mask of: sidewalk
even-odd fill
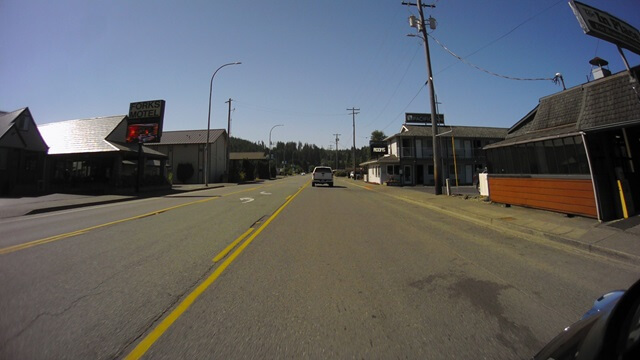
[[[100,205],[145,198],[163,196],[187,192],[237,185],[238,184],[224,184],[216,183],[205,187],[204,184],[183,184],[173,185],[172,189],[146,191],[142,190],[139,194],[121,195],[88,195],[60,194],[58,193],[35,197],[4,198],[0,198],[0,219],[63,210],[96,205]]]

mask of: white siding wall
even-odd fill
[[[174,182],[177,182],[176,173],[178,164],[183,163],[191,163],[194,169],[194,174],[192,178],[188,180],[188,183],[204,183],[204,144],[184,144],[180,145],[162,145],[154,146],[151,148],[169,156],[168,163],[172,168]],[[210,151],[211,155],[210,160],[209,178],[208,179],[210,183],[220,182],[226,166],[226,138],[220,137],[210,145]],[[172,151],[168,151],[170,147]]]
[[[389,145],[389,154],[392,155],[399,156],[398,153],[398,144],[397,139],[393,139]]]

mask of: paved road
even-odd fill
[[[334,187],[309,187],[307,177],[293,177],[263,185],[199,191],[185,197],[152,199],[30,217],[0,223],[0,230],[19,240],[0,239],[0,358],[117,358],[126,356],[156,358],[397,358],[527,358],[564,327],[582,315],[596,297],[609,290],[627,287],[640,276],[638,268],[554,243],[520,239],[454,219],[420,206],[420,201],[393,196],[387,189],[339,179]],[[234,250],[216,264],[211,260],[236,238],[241,240]],[[95,227],[67,238],[54,238],[50,236]],[[46,236],[53,242],[33,243]]]

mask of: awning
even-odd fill
[[[575,124],[571,124],[532,132],[506,139],[502,141],[490,144],[484,147],[483,150],[529,143],[534,142],[580,135],[584,133],[576,129]]]

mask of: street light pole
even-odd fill
[[[232,63],[228,63],[221,66],[214,72],[211,78],[210,83],[209,105],[208,108],[208,118],[207,129],[206,142],[204,148],[204,166],[205,172],[204,176],[205,180],[205,186],[209,187],[208,186],[209,164],[209,152],[210,130],[210,119],[211,111],[212,89],[213,79],[219,70],[226,66],[233,65],[238,65],[242,62],[234,62]],[[229,141],[229,139],[226,140]]]
[[[271,136],[273,129],[280,126],[285,126],[282,124],[277,124],[279,125],[274,125],[271,129],[269,133],[269,174],[270,178],[272,178],[271,167],[270,165],[271,161],[271,146],[272,148]],[[277,164],[276,165],[277,167]]]

